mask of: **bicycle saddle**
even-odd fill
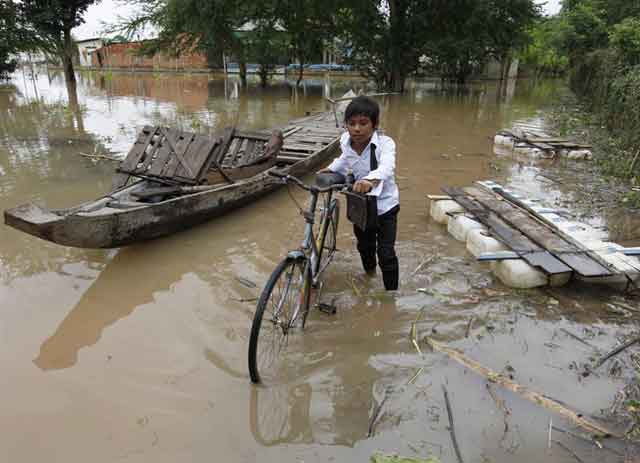
[[[344,175],[337,173],[321,173],[316,175],[315,182],[317,187],[322,188],[326,188],[336,184],[342,184],[346,183],[346,178]]]

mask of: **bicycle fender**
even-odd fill
[[[305,254],[300,250],[296,250],[294,251],[290,251],[287,255],[287,259],[298,260],[303,259],[305,258]]]

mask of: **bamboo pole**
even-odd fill
[[[476,373],[486,378],[490,381],[504,388],[520,395],[524,398],[532,402],[542,406],[556,413],[573,422],[577,425],[591,433],[596,437],[611,437],[622,438],[619,434],[585,418],[556,401],[512,381],[467,357],[460,352],[436,341],[426,336],[425,341],[432,349],[446,354],[451,358]]]

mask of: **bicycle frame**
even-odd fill
[[[320,223],[319,233],[316,238],[313,228],[315,221],[315,216],[319,194],[318,192],[310,192],[311,199],[308,211],[303,211],[305,222],[304,238],[301,246],[301,250],[306,256],[311,267],[311,279],[314,286],[318,283],[319,278],[327,266],[325,264],[324,268],[318,268],[319,254],[319,248],[324,245],[324,240],[326,232],[325,222],[331,214],[331,203],[333,196],[333,191],[331,190],[325,193],[327,195],[325,201],[326,208],[324,216]]]

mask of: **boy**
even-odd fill
[[[397,216],[399,209],[399,193],[395,180],[395,159],[396,149],[394,141],[389,137],[377,132],[380,110],[378,104],[370,98],[363,96],[358,96],[346,107],[345,118],[347,132],[342,135],[340,142],[342,152],[323,172],[334,172],[346,175],[351,170],[356,181],[353,187],[354,192],[366,193],[377,197],[378,223],[376,228],[363,230],[354,224],[354,232],[357,239],[357,246],[365,272],[370,276],[375,275],[376,261],[376,251],[386,291],[398,289],[399,273],[398,260],[394,249],[397,229]],[[372,149],[375,154],[375,159],[371,159]],[[377,168],[371,169],[372,165]]]

